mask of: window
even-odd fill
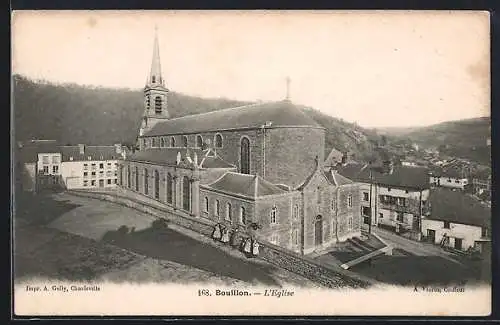
[[[96,184],[96,180],[91,180],[91,186],[95,186]]]
[[[88,155],[87,160],[91,161],[89,160],[92,160],[92,158],[93,157],[89,156]]]
[[[218,134],[216,134],[215,139],[215,147],[218,148],[222,148],[222,135]]]
[[[176,145],[175,141],[175,137],[171,137],[170,140],[170,147],[175,147]]]
[[[155,114],[160,115],[162,112],[162,98],[160,96],[156,96],[155,99]]]
[[[244,207],[240,207],[240,223],[245,224],[246,224],[246,212]]]
[[[204,206],[204,212],[208,213],[209,211],[209,201],[208,197],[205,197],[204,200],[205,205]]]
[[[99,176],[102,177],[104,176],[104,171],[99,171]]]
[[[370,208],[368,207],[362,207],[362,214],[365,216],[370,216]]]
[[[135,189],[138,193],[139,189],[139,171],[137,165],[135,168]]]
[[[59,170],[59,166],[55,165],[52,167],[52,170],[53,174],[57,174]]]
[[[369,193],[367,192],[363,192],[363,200],[365,201],[369,201]]]
[[[85,163],[83,166],[84,171],[85,170],[88,170],[88,164]]]
[[[83,175],[84,177],[88,177],[88,172],[84,172]]]
[[[49,174],[49,166],[43,166],[43,173],[45,174]]]
[[[279,237],[277,233],[273,233],[272,235],[271,233],[270,241],[272,244],[277,245],[279,244]]]
[[[299,207],[298,205],[295,205],[293,211],[293,219],[296,220],[298,219]]]
[[[272,224],[276,224],[277,222],[277,209],[278,208],[274,207],[271,209],[270,218],[270,223]]]
[[[383,213],[379,213],[379,218],[382,219],[383,219],[384,216]]]
[[[460,183],[460,180],[457,179],[456,181],[455,179],[455,183]]]
[[[196,147],[201,148],[202,148],[203,144],[203,139],[201,135],[197,135],[196,140]]]
[[[156,81],[156,80],[155,76],[152,76],[152,83],[155,83]]]
[[[183,138],[183,147],[188,147],[188,137],[186,136],[181,137]]]
[[[163,147],[161,148],[165,147],[165,139],[162,137],[160,140],[160,147]]]
[[[406,199],[402,197],[398,197],[397,201],[398,205],[403,206],[407,205],[406,204]]]
[[[94,162],[92,165],[91,163],[91,168],[92,170],[96,170],[96,165]]]
[[[219,200],[217,200],[215,201],[214,210],[214,215],[218,217],[220,216],[220,204]]]
[[[130,188],[131,188],[131,169],[129,165],[127,168],[127,187]]]
[[[73,156],[70,156],[69,159],[71,161],[73,161]]]
[[[322,188],[318,187],[316,193],[317,204],[320,205],[321,205],[321,189]]]
[[[88,180],[84,180],[83,182],[83,186],[86,187],[88,186]]]
[[[489,233],[488,228],[484,227],[482,227],[481,230],[481,237],[489,237]]]
[[[160,180],[159,173],[156,169],[154,172],[154,195],[155,199],[159,200],[159,188]]]
[[[183,179],[183,204],[183,209],[187,211],[190,211],[191,205],[191,184],[190,179],[186,176],[184,176]]]
[[[407,190],[405,190],[405,193],[408,194],[410,192]]]
[[[102,163],[100,163],[99,166],[100,169],[103,169],[104,168],[104,164]]]
[[[248,138],[244,137],[241,139],[240,148],[240,172],[244,174],[250,174],[250,143]]]
[[[353,204],[352,196],[350,193],[348,196],[348,207],[351,208],[352,208]]]
[[[49,156],[46,155],[42,157],[42,160],[43,164],[49,164]]]
[[[293,229],[292,234],[292,244],[294,245],[298,245],[298,229]]]
[[[144,172],[143,180],[144,184],[144,194],[148,195],[149,193],[148,175],[148,171],[145,167]]]
[[[112,180],[111,179],[107,179],[107,184],[110,185],[112,184]]]
[[[226,206],[226,220],[231,221],[232,219],[232,207],[230,203],[227,203]]]
[[[53,156],[52,159],[52,163],[55,164],[59,164],[59,157],[57,156]]]
[[[95,178],[96,176],[96,172],[94,171],[92,172],[91,173],[92,177]]]
[[[448,221],[444,221],[444,226],[442,226],[446,229],[450,229],[450,222]]]
[[[114,179],[114,184],[117,184],[117,178]]]
[[[353,218],[351,217],[349,217],[348,222],[348,230],[351,231],[353,230]]]
[[[169,172],[167,175],[167,203],[172,204],[173,202],[173,179],[171,174]]]
[[[157,138],[153,137],[151,140],[151,144],[152,142],[151,147],[153,148],[158,147]]]
[[[107,168],[111,168],[111,164],[109,161],[107,164]]]
[[[390,186],[388,189],[387,187],[387,191],[390,192],[391,190]]]

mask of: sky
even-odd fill
[[[290,78],[290,98],[293,102],[313,107],[327,114],[367,127],[397,127],[429,125],[446,121],[490,115],[490,61],[489,16],[488,12],[458,11],[252,11],[17,11],[12,14],[12,71],[34,79],[111,87],[143,88],[150,69],[155,28],[157,27],[163,76],[169,90],[208,98],[221,97],[246,101],[272,101],[284,99],[287,91],[286,77]]]

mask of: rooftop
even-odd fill
[[[79,146],[61,146],[60,151],[62,155],[62,161],[74,161],[97,160],[117,160],[122,158],[120,154],[116,152],[115,146],[85,146],[84,153],[81,155]],[[90,159],[87,157],[91,157]]]
[[[174,134],[181,134],[201,132],[207,132],[243,128],[259,128],[270,122],[272,127],[297,126],[303,126],[321,128],[321,126],[311,118],[299,107],[286,100],[276,102],[262,103],[213,111],[205,113],[185,116],[164,121],[157,124],[150,130],[144,136],[154,136]]]
[[[365,183],[370,183],[370,169],[372,172],[373,183],[381,185],[405,188],[422,189],[426,189],[430,187],[429,182],[428,169],[420,167],[400,166],[394,166],[391,174],[381,172],[379,168],[374,166],[370,168],[368,164],[350,163],[346,165],[338,168],[338,173],[343,176],[353,181]]]
[[[210,149],[188,148],[154,148],[146,150],[137,151],[127,157],[127,160],[165,165],[177,165],[177,157],[180,152],[181,161],[187,162],[186,161],[188,155],[193,162],[196,153],[199,168],[234,168],[235,166],[225,161],[213,153]]]
[[[472,196],[459,191],[443,188],[436,188],[431,190],[429,201],[431,205],[431,214],[428,218],[430,219],[448,221],[461,224],[478,226],[483,227],[491,227],[491,210],[488,206]]]
[[[232,172],[228,172],[214,182],[205,187],[216,190],[229,194],[234,194],[253,198],[271,195],[287,193],[287,191],[265,180],[261,177],[257,175],[251,175]]]

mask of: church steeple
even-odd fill
[[[162,77],[161,70],[161,65],[159,47],[157,27],[155,25],[155,30],[153,50],[153,54],[150,73],[148,80],[147,85],[154,86],[155,86],[159,85],[164,86],[164,81]]]
[[[157,123],[161,121],[169,118],[168,107],[168,94],[169,90],[165,87],[165,83],[162,76],[160,57],[159,45],[157,28],[155,27],[154,41],[153,46],[153,52],[150,72],[144,89],[144,111],[139,133],[139,137],[144,135],[148,131]]]

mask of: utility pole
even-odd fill
[[[370,187],[369,206],[370,206],[369,211],[369,218],[368,233],[371,234],[372,220],[372,186],[373,182],[372,171],[371,165],[369,171]]]

